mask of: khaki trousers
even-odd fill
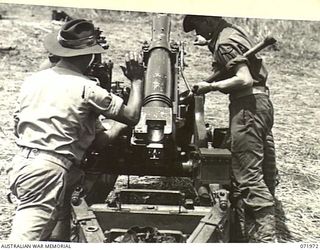
[[[39,241],[50,240],[51,234],[59,219],[66,217],[70,218],[70,196],[75,185],[80,182],[83,177],[83,172],[77,168],[73,167],[70,161],[61,156],[53,154],[48,154],[40,150],[24,148],[15,156],[12,162],[12,170],[9,174],[9,186],[13,195],[17,196],[18,203],[12,225],[12,230],[8,240],[15,241]]]

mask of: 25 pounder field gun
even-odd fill
[[[212,139],[207,132],[204,117],[204,96],[190,95],[191,89],[187,83],[188,93],[188,98],[181,101],[183,94],[179,89],[179,76],[183,78],[184,56],[184,43],[170,42],[170,17],[166,15],[154,15],[152,27],[152,41],[143,45],[143,61],[145,69],[145,81],[144,98],[140,121],[134,128],[121,136],[101,154],[89,156],[87,160],[88,168],[94,168],[109,174],[120,175],[177,177],[189,178],[194,190],[193,194],[189,195],[180,190],[130,189],[116,189],[112,198],[105,203],[88,205],[83,198],[73,206],[73,218],[80,242],[229,242],[232,222],[232,211],[229,200],[231,155],[229,150],[223,147],[223,142],[225,129],[217,129]],[[212,141],[215,147],[208,147],[208,141]],[[264,46],[259,45],[259,50]]]

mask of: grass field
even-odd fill
[[[275,109],[275,119],[274,132],[277,154],[277,163],[281,177],[281,182],[277,190],[277,230],[279,242],[320,242],[320,125],[320,92],[319,88],[320,72],[320,22],[253,19],[227,18],[232,22],[241,26],[251,34],[257,43],[267,35],[272,35],[278,40],[277,45],[260,53],[269,68],[269,79],[268,83],[271,90],[271,96]],[[0,4],[0,13],[3,18],[0,22],[0,90],[1,95],[0,106],[0,167],[1,171],[0,180],[0,239],[6,239],[10,230],[11,220],[14,210],[13,206],[7,203],[5,197],[5,184],[7,179],[5,170],[17,149],[14,143],[12,117],[21,83],[26,76],[37,69],[46,56],[46,52],[42,45],[43,38],[50,31],[59,28],[59,24],[51,22],[51,11],[58,8],[35,6]],[[124,53],[129,50],[139,50],[145,40],[149,41],[151,37],[151,13],[125,12],[61,8],[73,17],[81,17],[91,19],[104,31],[110,46],[107,56],[113,60],[115,66],[113,80],[125,81],[119,67],[123,60]],[[178,41],[182,40],[187,42],[187,52],[186,61],[188,65],[185,71],[185,75],[191,83],[197,82],[210,74],[211,66],[211,56],[207,49],[192,46],[193,39],[192,34],[184,34],[181,27],[182,19],[181,15],[172,15],[171,39]],[[215,127],[228,127],[228,97],[218,93],[213,93],[208,95],[206,107],[206,118]]]

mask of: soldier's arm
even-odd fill
[[[229,93],[233,91],[251,87],[253,84],[253,79],[251,75],[250,70],[248,66],[248,59],[243,56],[241,51],[233,44],[220,44],[216,52],[216,59],[218,64],[224,67],[227,71],[229,77],[225,77],[215,82],[209,83],[205,82],[205,81],[197,83],[198,89],[196,94],[203,94],[207,93],[211,91],[220,91],[224,93]]]
[[[131,89],[130,94],[127,105],[123,105],[119,113],[119,117],[115,120],[134,126],[133,125],[137,124],[140,118],[140,112],[142,104],[143,94],[143,90],[144,70],[142,64],[142,58],[137,53],[131,52],[125,55],[125,61],[126,67],[121,67],[125,76],[131,81]]]
[[[253,85],[253,79],[251,75],[250,71],[247,65],[243,63],[235,65],[235,66],[234,72],[235,70],[235,74],[233,77],[223,80],[211,83],[211,87],[213,91],[216,90],[223,92],[228,92],[245,88],[250,87]]]
[[[97,130],[95,138],[90,147],[90,150],[93,151],[99,152],[104,150],[108,144],[112,143],[121,133],[123,131],[128,127],[127,125],[119,122],[114,121],[112,122],[112,126],[108,129],[106,130],[98,120],[97,122],[98,128],[95,130]]]
[[[253,79],[250,73],[249,69],[246,64],[242,63],[234,66],[235,75],[229,78],[215,82],[211,83],[205,82],[205,81],[197,83],[198,88],[196,93],[199,94],[205,94],[212,91],[219,91],[225,93],[229,93],[232,91],[239,90],[250,87],[253,85]]]
[[[114,141],[128,126],[125,124],[118,122],[114,121],[114,122],[111,127],[111,128],[105,131],[104,132],[108,139],[109,144],[110,143]]]
[[[127,104],[124,104],[121,98],[113,94],[108,92],[104,89],[98,86],[90,84],[86,84],[82,96],[83,100],[91,106],[95,112],[104,116],[107,118],[126,124],[130,126],[137,124],[140,118],[140,113],[142,104],[144,71],[142,64],[138,60],[137,55],[132,53],[126,55],[126,67],[122,67],[126,77],[131,80],[131,89],[129,98]]]
[[[142,103],[143,93],[143,81],[139,79],[135,80],[133,80],[131,84],[131,89],[130,94],[127,105],[122,105],[117,117],[114,119],[122,123],[124,123],[133,126],[138,123],[138,122],[140,118],[140,111]]]

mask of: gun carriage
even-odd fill
[[[105,203],[88,205],[83,197],[72,205],[74,225],[77,230],[78,242],[115,242],[120,241],[131,242],[230,242],[230,225],[232,221],[232,211],[229,199],[231,154],[229,150],[224,147],[224,140],[227,129],[216,128],[213,133],[208,133],[204,119],[204,96],[192,96],[190,85],[185,81],[188,91],[181,92],[179,86],[179,80],[185,80],[183,73],[185,52],[183,43],[170,42],[170,16],[161,14],[153,17],[151,42],[143,44],[143,62],[145,70],[145,80],[144,97],[140,121],[136,126],[121,136],[102,153],[89,155],[87,159],[87,167],[96,169],[112,175],[156,176],[189,178],[193,186],[194,193],[190,197],[180,190],[133,189],[129,188],[115,190],[113,198]],[[110,71],[107,75],[108,83],[106,88],[117,93],[123,93],[123,89],[119,88],[119,83],[111,85],[111,76]]]

